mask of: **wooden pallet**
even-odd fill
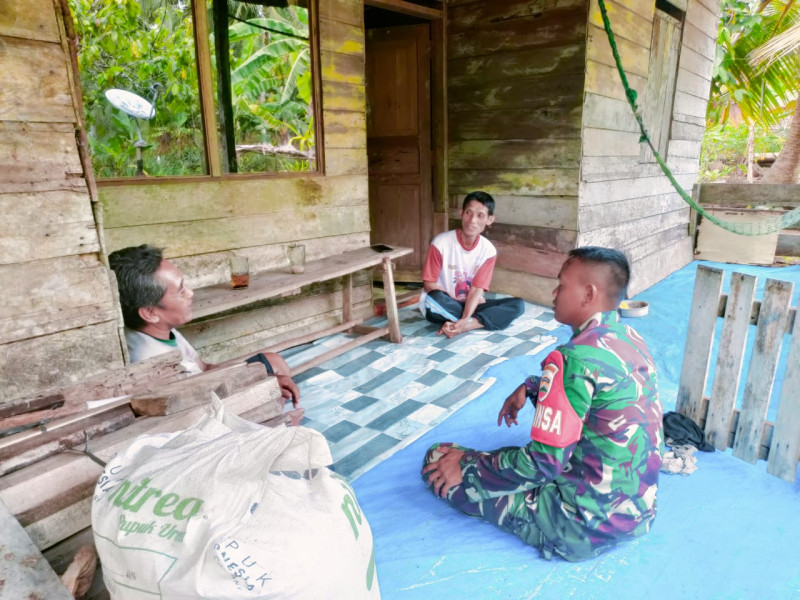
[[[768,472],[790,482],[795,480],[800,453],[800,325],[796,307],[790,307],[793,284],[768,278],[762,302],[754,299],[757,280],[755,276],[732,272],[729,295],[721,293],[724,271],[700,265],[697,272],[680,381],[676,410],[704,427],[707,441],[721,451],[732,446],[734,456],[751,463],[766,458]],[[785,334],[790,334],[784,379],[780,393],[777,417],[774,423],[767,421],[766,417]],[[745,382],[741,409],[735,408],[750,325],[756,325],[755,340]],[[718,317],[723,319],[710,398],[704,396]]]

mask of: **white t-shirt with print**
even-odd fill
[[[126,327],[125,336],[131,362],[137,362],[172,351],[175,347],[149,335]],[[199,362],[200,358],[197,352],[187,340],[176,330],[172,328],[171,333],[176,341],[177,347],[184,359],[180,362],[187,374],[195,374],[204,372]]]
[[[423,281],[435,281],[454,299],[464,302],[471,287],[476,286],[485,290],[489,289],[497,254],[496,249],[490,241],[481,235],[477,239],[472,248],[466,248],[462,243],[460,230],[453,230],[437,235],[431,243],[423,272]]]

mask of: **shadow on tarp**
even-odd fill
[[[771,598],[800,598],[800,477],[793,485],[767,474],[764,461],[752,466],[732,457],[730,452],[700,453],[697,471],[689,476],[663,475],[660,482],[658,516],[651,532],[638,540],[591,561],[575,564],[541,559],[536,550],[488,524],[458,513],[427,491],[418,474],[425,451],[434,442],[451,441],[482,450],[526,443],[533,412],[529,405],[519,414],[520,427],[496,427],[497,414],[504,399],[527,373],[536,372],[547,349],[534,356],[516,357],[489,369],[485,376],[497,378],[494,386],[424,436],[357,479],[353,485],[372,529],[382,595],[385,600],[449,598],[483,599],[572,598],[590,599]],[[666,410],[674,407],[694,278],[695,262],[635,298],[651,302],[650,315],[630,321],[648,341],[658,364],[661,390]],[[765,277],[800,279],[800,269],[756,269],[762,290]],[[569,338],[569,331],[563,327],[553,332],[562,340]],[[727,271],[755,268],[713,264]]]

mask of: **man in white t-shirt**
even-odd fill
[[[186,284],[180,270],[173,263],[163,258],[162,249],[147,245],[123,248],[109,255],[109,264],[116,274],[125,328],[125,335],[131,361],[137,362],[178,348],[183,358],[181,362],[186,374],[197,374],[217,366],[204,362],[188,341],[175,329],[189,322],[192,317],[192,291]],[[295,408],[299,403],[299,389],[290,376],[290,368],[283,358],[274,352],[254,355],[248,362],[262,362],[269,373],[277,377],[284,398],[291,398]]]
[[[496,259],[497,251],[490,241],[481,235],[486,228],[494,222],[494,199],[487,192],[475,191],[465,197],[462,207],[460,228],[437,235],[431,243],[423,270],[423,293],[420,300],[420,309],[428,320],[442,325],[436,335],[445,335],[450,338],[467,331],[483,328],[490,330],[503,329],[524,312],[524,302],[518,298],[506,298],[487,301],[482,295],[489,289]]]

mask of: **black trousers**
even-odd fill
[[[522,314],[525,308],[523,300],[516,297],[488,300],[477,307],[473,316],[481,322],[486,330],[500,330],[506,328],[511,322]],[[456,300],[441,290],[433,290],[427,294],[455,317],[459,318],[463,315],[464,303]],[[427,308],[426,313],[426,319],[432,323],[443,324],[449,320]]]

